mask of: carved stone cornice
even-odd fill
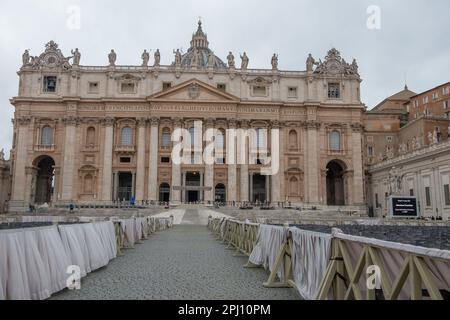
[[[354,123],[350,124],[350,126],[353,132],[362,132],[363,130],[363,125],[359,123]]]
[[[248,129],[250,126],[250,121],[245,119],[241,119],[243,120],[240,120],[240,128],[244,129]]]
[[[306,121],[304,124],[304,126],[308,129],[320,129],[321,125],[321,123],[317,121],[311,120],[310,121]]]
[[[151,126],[158,126],[160,122],[160,119],[157,117],[151,117],[149,120]]]
[[[177,117],[178,118],[174,118],[173,121],[173,123],[174,127],[179,128],[181,128],[182,124],[182,119]]]
[[[205,121],[205,127],[208,128],[213,128],[215,123],[215,119],[211,118],[207,118]]]
[[[26,126],[30,124],[32,120],[32,117],[26,116],[21,116],[23,117],[18,117],[15,119],[17,124],[20,126]]]
[[[237,120],[235,119],[228,119],[228,128],[233,129],[237,128]]]
[[[115,119],[111,117],[106,117],[101,120],[103,126],[113,126],[115,122]]]
[[[62,119],[62,123],[67,126],[75,126],[79,124],[80,122],[80,118],[72,116],[67,116]]]
[[[279,129],[281,127],[281,123],[277,120],[273,120],[271,123],[271,128],[274,129]]]
[[[136,121],[138,127],[145,127],[147,124],[148,119],[146,118],[138,118]]]

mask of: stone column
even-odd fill
[[[135,197],[136,200],[136,172],[132,172],[132,197]]]
[[[204,192],[204,200],[207,202],[213,203],[214,201],[214,163],[212,164],[205,164],[205,176],[204,185],[206,188],[210,188],[209,190],[205,189]],[[214,127],[214,123],[212,119],[208,119],[206,123],[206,130],[215,128]]]
[[[249,190],[250,188],[249,197],[249,201],[252,202],[253,202],[253,178],[254,174],[252,172],[249,176]]]
[[[182,183],[181,198],[182,203],[185,203],[186,201],[186,188],[185,190],[186,184],[186,172],[183,172],[182,175],[182,181],[183,181]]]
[[[158,159],[159,137],[159,119],[155,117],[150,119],[151,130],[150,143],[149,169],[148,184],[148,199],[151,201],[158,201]]]
[[[118,199],[118,195],[119,181],[119,172],[116,172],[112,175],[114,175],[114,180],[113,195],[112,200],[114,200],[116,201],[121,199]]]
[[[24,211],[28,209],[28,203],[25,198],[26,180],[26,173],[25,169],[27,165],[28,129],[28,127],[31,122],[31,117],[19,117],[21,118],[16,118],[15,123],[18,127],[17,134],[17,143],[15,147],[13,179],[13,184],[10,205],[10,211]]]
[[[249,145],[246,138],[244,140],[245,132],[243,132],[249,128],[249,124],[247,120],[242,120],[240,128],[243,129],[238,133],[237,154],[238,159],[242,158],[243,162],[240,166],[240,202],[249,202],[249,189],[248,172],[249,150]],[[244,150],[244,155],[241,154],[241,149]],[[244,144],[244,146],[241,145]]]
[[[34,204],[35,202],[35,196],[37,184],[37,176],[38,170],[36,167],[30,166],[32,167],[27,167],[25,168],[26,178],[26,182],[24,186],[25,192],[25,203],[30,204]]]
[[[137,202],[141,202],[145,198],[144,194],[145,188],[145,161],[146,147],[145,142],[146,134],[146,125],[147,121],[144,117],[137,120],[138,128],[138,132],[137,155],[136,182],[135,191],[136,189],[135,196]]]
[[[73,192],[75,171],[75,155],[77,142],[76,141],[76,128],[78,119],[74,117],[67,117],[62,121],[65,125],[64,155],[63,161],[62,182],[62,193],[61,200],[64,201],[69,201],[69,202],[74,200],[74,196]]]
[[[237,176],[236,153],[235,133],[236,127],[236,120],[232,119],[228,121],[228,129],[226,133],[226,142],[227,162],[226,160],[228,170],[227,193],[227,202],[237,202]]]
[[[279,140],[275,142],[271,136],[271,153],[272,161],[278,161],[279,165],[279,170],[272,175],[270,181],[271,179],[270,198],[271,202],[279,202],[283,200],[281,196],[282,192],[282,182],[284,175],[284,171],[283,167],[284,160],[283,156],[284,152],[283,144],[284,138],[284,132],[282,128],[280,128],[280,124],[278,121],[274,121],[272,124],[271,130],[279,130]],[[276,143],[279,147],[274,147]],[[275,159],[276,156],[279,159]]]
[[[114,118],[104,118],[103,124],[105,127],[104,152],[103,164],[102,175],[102,195],[101,200],[103,201],[110,202],[112,199],[112,172],[113,142]]]
[[[199,202],[203,201],[204,199],[204,191],[203,186],[204,188],[204,182],[203,177],[204,179],[204,173],[202,172],[199,173],[200,177],[200,185],[199,198]]]
[[[176,165],[174,161],[172,161],[172,184],[171,199],[174,204],[179,204],[181,199],[181,164],[177,164]],[[181,122],[179,119],[175,119],[177,120],[174,120],[174,130],[181,128]]]
[[[305,185],[305,189],[307,196],[307,202],[313,204],[319,204],[319,169],[318,146],[318,133],[317,129],[320,127],[320,123],[313,121],[309,121],[306,123],[307,133],[307,147],[305,161],[306,174]]]
[[[271,202],[271,198],[270,196],[271,192],[270,187],[271,181],[270,181],[271,176],[270,175],[266,175],[265,178],[266,197],[266,201],[269,202]]]
[[[363,178],[362,150],[362,141],[361,136],[362,128],[361,124],[357,123],[352,125],[352,148],[353,152],[352,156],[353,168],[353,195],[352,197],[353,201],[353,205],[364,205],[363,184],[364,183]]]

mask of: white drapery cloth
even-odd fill
[[[331,240],[332,238],[330,234],[319,233],[295,228],[290,228],[292,236],[292,270],[294,281],[299,292],[303,298],[308,300],[313,299],[320,284],[324,277],[330,257],[331,251]]]
[[[70,260],[65,251],[56,226],[47,227],[5,230],[0,231],[0,299],[20,300],[25,299],[46,299],[53,293],[62,290],[66,285],[67,273],[66,275],[67,268],[70,264]]]
[[[277,226],[264,225],[260,225],[259,229],[256,243],[252,252],[248,260],[253,264],[258,265],[263,265],[266,270],[272,271],[275,263],[276,258],[280,251],[282,245],[286,238],[286,231],[288,230],[283,227]],[[277,274],[280,280],[284,280],[284,261],[282,261],[282,264],[277,272]]]
[[[121,226],[123,231],[126,236],[124,240],[124,246],[129,248],[134,246],[136,242],[136,223],[135,219],[121,219],[120,222],[121,222]]]

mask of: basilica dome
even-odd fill
[[[193,34],[189,49],[181,58],[181,68],[208,68],[208,62],[210,55],[212,55],[213,65],[215,69],[227,68],[227,65],[209,49],[209,43],[207,39],[207,35],[203,32],[202,27],[201,21],[199,21],[197,31]],[[197,59],[195,59],[195,55],[197,52]]]

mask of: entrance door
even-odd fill
[[[132,195],[132,173],[128,172],[124,173],[119,173],[119,179],[118,196],[118,200],[121,201],[128,201],[131,199]]]
[[[327,166],[327,205],[336,206],[345,205],[344,179],[343,174],[344,176],[344,170],[342,166],[336,161],[331,161]]]
[[[195,191],[189,190],[191,191],[187,191],[188,197],[188,201],[189,203],[198,202],[199,200],[199,191]]]
[[[52,198],[54,184],[53,180],[54,176],[54,169],[55,163],[53,159],[47,156],[45,156],[39,160],[37,166],[38,168],[36,180],[35,201],[36,204],[50,203]]]
[[[252,198],[253,202],[265,202],[267,198],[266,189],[266,176],[261,175],[256,173],[253,177],[253,196]]]

